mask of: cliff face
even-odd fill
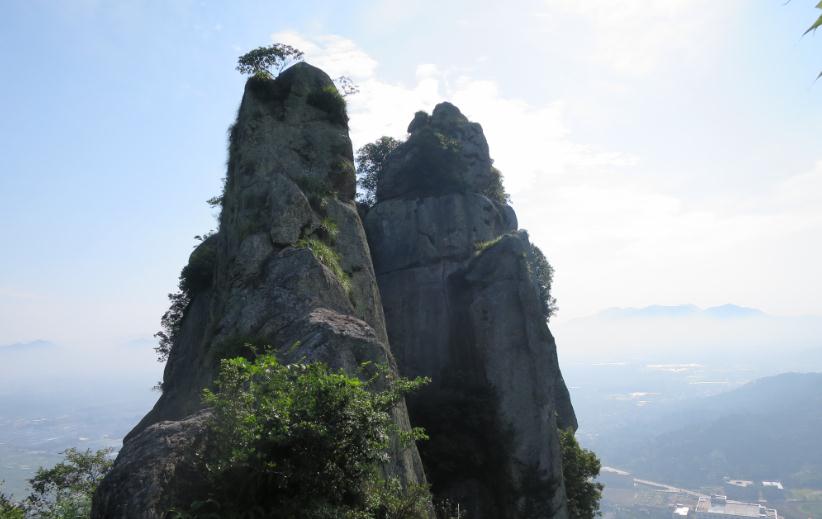
[[[353,202],[355,178],[345,111],[327,74],[302,62],[288,69],[275,80],[249,79],[235,125],[231,131],[228,172],[219,232],[206,240],[194,251],[184,272],[190,298],[164,372],[163,394],[151,412],[128,434],[114,467],[95,495],[94,518],[162,517],[169,508],[180,503],[199,483],[189,449],[202,435],[205,414],[201,411],[201,390],[211,383],[222,358],[248,353],[243,344],[271,345],[281,361],[320,361],[354,374],[363,361],[387,364],[396,370],[388,345],[382,307],[363,228]],[[395,446],[385,471],[407,483],[425,482],[417,449]],[[404,405],[394,411],[394,420],[407,429],[410,425]]]
[[[527,233],[518,230],[515,212],[506,204],[497,171],[493,167],[481,126],[468,121],[455,106],[443,102],[429,115],[418,113],[409,127],[410,136],[387,160],[377,186],[377,204],[367,212],[365,223],[383,303],[392,350],[404,376],[432,376],[433,382],[426,390],[407,401],[413,424],[427,428],[432,439],[419,446],[435,496],[460,503],[470,518],[528,518],[567,517],[557,427],[576,427],[576,418],[557,362],[556,347],[544,317]]]

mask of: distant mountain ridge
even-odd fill
[[[670,318],[693,317],[706,317],[720,319],[745,318],[752,317],[763,317],[767,315],[762,310],[731,304],[727,304],[703,309],[695,305],[689,304],[681,305],[652,305],[639,308],[629,307],[623,308],[617,307],[609,308],[598,313],[595,317],[614,319],[635,318]]]
[[[40,339],[28,342],[20,342],[4,345],[0,345],[0,353],[7,352],[16,352],[31,351],[51,349],[55,349],[59,346],[51,342]]]

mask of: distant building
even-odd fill
[[[689,506],[675,505],[672,516],[673,519],[680,519],[687,518],[691,517],[690,510]]]
[[[759,504],[729,501],[726,496],[715,495],[710,497],[700,497],[693,518],[699,519],[778,519],[777,511],[774,509],[767,508]]]

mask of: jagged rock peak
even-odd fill
[[[507,199],[502,185],[501,176],[490,157],[488,144],[480,124],[471,121],[453,104],[444,101],[436,106],[431,115],[421,111],[416,113],[408,128],[409,138],[389,156],[378,182],[376,199],[385,200],[396,198],[414,198],[454,193],[479,193],[499,203],[505,203]]]
[[[383,312],[364,230],[353,201],[355,186],[352,146],[348,134],[345,103],[325,72],[301,62],[274,79],[255,77],[248,80],[235,124],[231,128],[228,164],[219,231],[200,244],[183,270],[174,325],[167,329],[171,339],[160,399],[126,438],[114,466],[94,495],[93,519],[161,519],[172,506],[186,506],[199,495],[188,483],[197,482],[198,460],[187,452],[207,433],[201,396],[203,388],[211,387],[222,359],[256,354],[245,345],[269,346],[282,363],[319,361],[358,377],[361,363],[384,365],[394,375],[397,368],[388,344]],[[393,438],[383,472],[407,485],[426,483],[417,448]],[[400,430],[411,429],[404,402],[390,412]]]
[[[453,104],[441,103],[430,115],[418,111],[408,128],[409,136],[387,159],[378,182],[377,203],[366,212],[365,223],[384,308],[391,347],[403,375],[431,377],[431,384],[408,400],[411,420],[428,431],[431,439],[419,445],[435,497],[459,503],[472,519],[567,519],[569,515],[563,481],[558,428],[576,428],[576,417],[558,364],[555,341],[548,328],[533,260],[533,251],[526,232],[517,230],[517,219],[502,188],[499,172],[493,166],[481,126],[465,117]]]

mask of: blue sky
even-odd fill
[[[238,54],[276,40],[294,43],[333,75],[350,74],[363,90],[349,102],[355,148],[386,133],[400,137],[414,112],[450,99],[483,126],[521,221],[555,266],[561,320],[579,317],[606,307],[690,303],[707,306],[731,302],[785,315],[822,314],[822,152],[817,145],[822,125],[822,82],[813,82],[822,65],[822,35],[800,36],[817,15],[812,1],[670,0],[661,3],[632,0],[474,2],[259,2],[9,1],[0,5],[0,194],[0,232],[7,243],[0,255],[0,344],[42,338],[69,344],[103,346],[152,336],[196,236],[216,226],[206,199],[217,193],[224,173],[226,134],[242,94],[243,78],[233,70]]]

